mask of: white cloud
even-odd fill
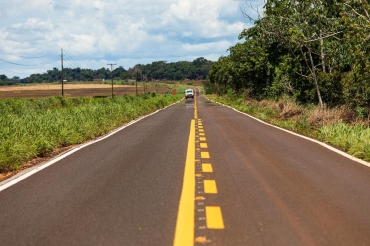
[[[57,59],[62,47],[75,60],[87,67],[95,69],[106,65],[106,61],[117,63],[121,63],[127,68],[138,63],[144,64],[152,61],[161,60],[173,61],[185,59],[194,59],[201,56],[215,60],[221,55],[225,54],[228,47],[236,43],[238,34],[250,23],[242,15],[240,7],[246,8],[245,2],[226,0],[132,0],[31,0],[27,1],[19,0],[0,3],[0,46],[2,50],[19,56],[41,56],[47,54]],[[15,71],[45,71],[53,66],[59,66],[57,62],[43,66],[27,69],[13,65],[0,63],[0,67]],[[29,64],[30,60],[9,57],[0,52],[0,58],[6,60],[16,60],[20,63]],[[255,1],[262,8],[263,0]],[[0,69],[0,73],[7,73]]]

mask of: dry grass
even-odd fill
[[[357,117],[355,112],[348,107],[344,106],[332,108],[328,108],[323,110],[318,106],[308,108],[298,104],[290,100],[281,99],[277,102],[269,101],[265,100],[259,101],[249,99],[243,103],[245,105],[261,107],[265,108],[269,108],[277,112],[278,112],[278,117],[284,119],[289,119],[294,120],[295,118],[298,122],[303,116],[306,116],[307,121],[310,126],[317,127],[321,127],[325,125],[331,125],[341,121],[348,124],[357,124],[369,126],[370,124],[369,120],[361,120]]]

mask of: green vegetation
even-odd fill
[[[16,99],[0,100],[0,172],[4,172],[18,169],[21,164],[36,157],[41,157],[61,147],[78,144],[105,134],[114,129],[140,116],[164,107],[180,99],[183,95],[182,94],[161,96],[154,93],[148,94],[144,94],[137,97],[128,95],[111,99],[109,98],[76,98],[54,97],[46,99]]]
[[[214,93],[219,95],[214,99],[271,123],[312,137],[337,147],[359,158],[370,161],[370,41],[370,5],[369,1],[335,0],[322,1],[318,0],[266,0],[263,13],[258,13],[258,19],[252,19],[245,10],[244,15],[255,25],[251,28],[243,30],[239,36],[240,42],[229,48],[229,55],[220,57],[212,66],[205,87],[206,93]]]
[[[370,161],[370,136],[369,119],[361,119],[361,117],[356,117],[356,112],[347,107],[339,107],[323,110],[318,106],[311,105],[304,107],[295,103],[292,99],[286,97],[276,101],[261,100],[259,101],[250,99],[246,100],[237,96],[231,94],[223,96],[208,95],[212,100],[225,104],[270,123],[295,132],[303,134],[334,146],[358,158],[368,161]]]
[[[243,31],[239,36],[241,42],[229,48],[230,55],[221,57],[212,67],[209,74],[209,82],[206,86],[207,91],[223,95],[230,89],[237,94],[246,94],[250,97],[260,100],[265,99],[272,99],[277,100],[286,94],[300,104],[317,104],[324,108],[345,105],[359,112],[365,117],[369,114],[370,98],[370,44],[369,40],[370,6],[369,1],[333,0],[324,1],[314,0],[305,0],[301,1],[291,0],[266,0],[264,13],[259,14],[260,18],[253,20],[254,26]]]
[[[115,80],[124,80],[149,81],[154,80],[159,81],[172,81],[189,79],[190,80],[199,80],[206,79],[208,73],[213,62],[201,57],[191,62],[187,61],[183,61],[167,63],[166,61],[157,61],[150,64],[138,64],[127,70],[120,66],[116,68],[111,72],[108,68],[102,68],[95,70],[91,69],[71,68],[63,68],[64,77],[63,78],[69,82],[74,81],[96,81],[108,83],[111,83],[111,77]],[[42,74],[33,74],[26,78],[21,79],[18,77],[9,78],[5,75],[0,75],[0,85],[28,84],[31,83],[42,83],[61,82],[61,72],[57,67]]]

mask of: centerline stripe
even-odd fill
[[[203,164],[202,165],[202,172],[213,172],[213,168],[211,164],[209,163],[205,163]]]
[[[222,215],[221,208],[217,206],[206,206],[206,216],[207,220],[206,221],[208,230],[209,229],[224,229],[224,225]]]
[[[195,120],[192,120],[191,122],[187,153],[182,192],[178,212],[176,227],[174,241],[174,246],[187,246],[194,245],[194,211],[195,205],[194,201],[195,193],[195,180],[194,176],[195,170]]]

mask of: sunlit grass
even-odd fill
[[[322,141],[338,148],[358,158],[370,161],[370,129],[368,126],[369,122],[362,121],[356,117],[353,111],[345,107],[341,107],[322,110],[317,106],[310,105],[307,107],[295,104],[293,101],[284,99],[278,102],[273,102],[263,101],[259,102],[252,100],[246,101],[240,98],[227,96],[220,97],[214,96],[210,96],[213,100],[230,106],[267,122],[278,126]]]
[[[112,130],[142,115],[144,115],[166,106],[180,99],[183,95],[167,95],[161,96],[154,94],[135,97],[131,96],[117,97],[112,99],[108,98],[74,98],[54,97],[46,99],[14,99],[0,100],[0,172],[15,170],[23,163],[33,158],[47,154],[58,148],[81,143],[87,140],[92,139],[107,133]]]

